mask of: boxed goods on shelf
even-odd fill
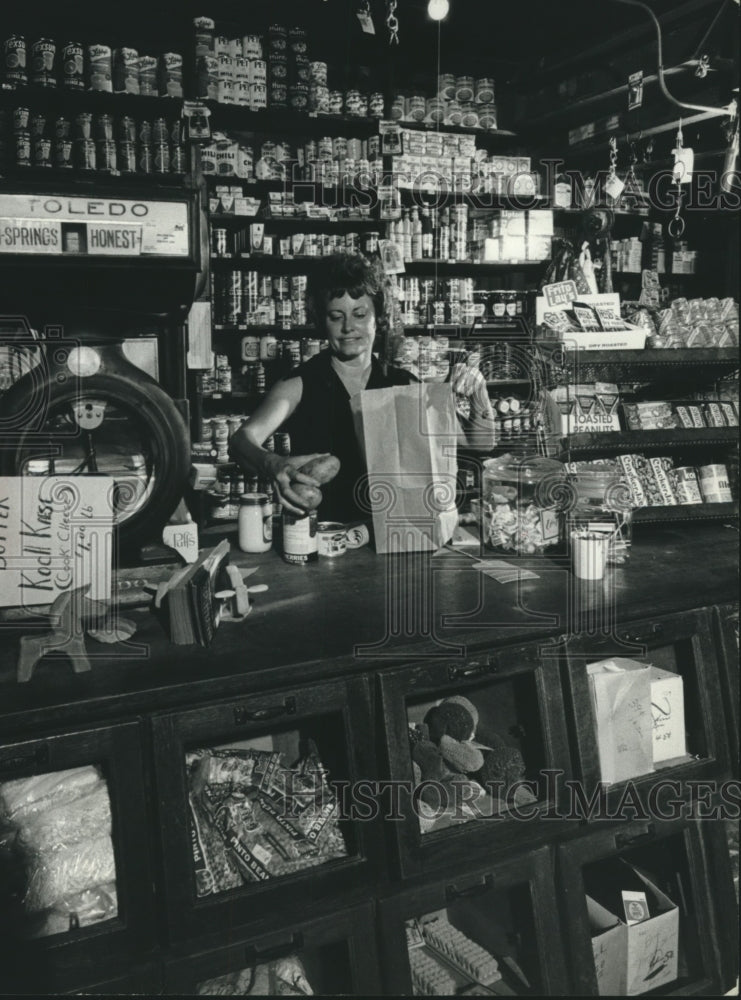
[[[630,307],[626,307],[626,313],[633,322],[641,324],[648,332],[647,346],[654,348],[716,347],[737,346],[739,341],[739,324],[738,303],[731,298],[691,299],[679,298],[674,300],[669,308],[660,310]]]

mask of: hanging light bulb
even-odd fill
[[[429,0],[428,7],[428,13],[431,19],[438,21],[442,20],[449,14],[449,0]]]

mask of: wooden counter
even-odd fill
[[[75,676],[68,662],[48,656],[28,684],[15,683],[18,629],[7,626],[0,648],[3,729],[8,734],[33,727],[130,714],[269,688],[416,661],[443,658],[459,662],[485,648],[536,638],[578,633],[611,617],[622,623],[644,616],[737,600],[738,534],[727,525],[695,525],[636,530],[630,564],[609,570],[603,585],[579,583],[561,559],[547,558],[522,560],[522,565],[538,572],[538,579],[502,585],[479,574],[467,556],[446,550],[440,555],[377,556],[368,547],[304,567],[286,565],[274,551],[261,556],[233,555],[243,566],[260,566],[249,582],[269,584],[269,592],[254,596],[252,612],[242,624],[222,624],[211,647],[170,645],[161,624],[147,610],[123,612],[137,621],[138,632],[129,643],[110,646],[87,640],[93,671]]]

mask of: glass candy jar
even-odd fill
[[[540,457],[519,458],[511,455],[486,460],[483,464],[481,515],[483,538],[487,546],[499,552],[522,555],[539,554],[560,543],[564,535],[564,512],[573,500],[564,467],[557,461]]]

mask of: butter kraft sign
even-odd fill
[[[0,607],[22,607],[51,604],[56,598],[77,588],[89,585],[88,595],[93,601],[110,599],[113,532],[113,504],[114,480],[104,476],[64,477],[66,476],[0,478]]]

